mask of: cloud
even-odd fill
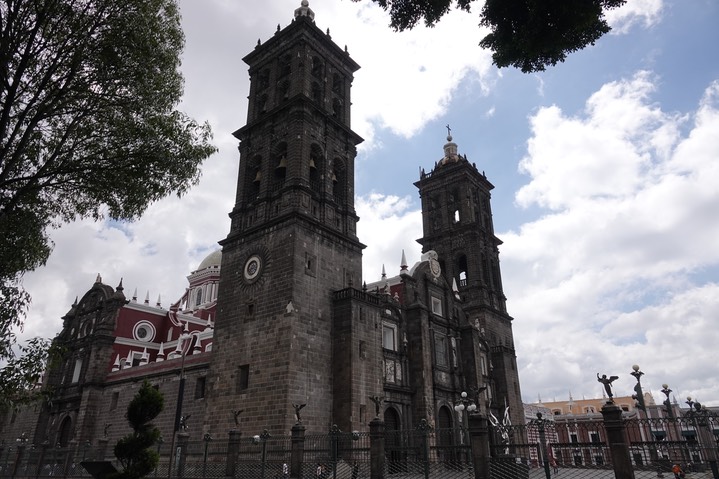
[[[596,397],[600,391],[591,379],[596,372],[620,374],[637,361],[653,373],[654,387],[665,381],[717,401],[719,378],[710,359],[719,335],[708,323],[719,308],[715,278],[719,260],[719,220],[719,190],[715,187],[719,172],[718,110],[719,84],[712,82],[692,116],[664,111],[652,100],[660,80],[647,72],[638,72],[633,77],[605,84],[588,99],[581,115],[568,115],[555,105],[538,110],[530,119],[532,134],[520,168],[530,179],[516,194],[518,206],[539,206],[548,214],[522,225],[519,231],[502,234],[503,273],[511,313],[519,319],[516,323],[523,389],[566,396],[568,389]],[[556,379],[554,384],[547,383],[549,370]],[[572,343],[571,353],[558,345]]]
[[[368,246],[363,253],[363,275],[367,282],[378,281],[381,276],[382,266],[384,266],[388,275],[393,276],[399,273],[401,264],[401,254],[404,249],[409,266],[420,260],[421,252],[421,247],[415,240],[422,236],[422,221],[421,210],[411,209],[412,203],[410,198],[401,198],[396,196],[371,193],[356,198],[356,211],[361,219],[358,225],[358,234],[361,241]]]
[[[608,22],[612,29],[611,33],[616,34],[626,34],[636,25],[641,25],[645,28],[651,27],[661,21],[661,15],[664,9],[664,4],[663,0],[632,0],[625,3],[622,7],[606,12],[606,17]]]

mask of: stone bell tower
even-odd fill
[[[433,250],[437,253],[442,272],[448,283],[456,286],[469,322],[478,325],[482,335],[489,345],[493,381],[495,390],[489,392],[495,413],[503,413],[505,406],[509,406],[513,424],[523,424],[523,411],[512,328],[512,317],[507,313],[505,296],[503,292],[499,262],[499,245],[503,244],[494,234],[491,206],[491,191],[494,187],[483,173],[464,156],[458,153],[458,146],[448,134],[443,156],[430,173],[421,172],[420,181],[416,182],[421,197],[423,221],[423,238],[418,240],[423,247],[423,252]]]
[[[291,404],[306,404],[301,418],[308,431],[326,431],[332,421],[332,359],[331,292],[361,282],[361,256],[363,247],[356,235],[357,216],[354,207],[354,163],[357,145],[363,140],[350,128],[350,89],[358,64],[324,32],[317,27],[307,0],[303,0],[290,23],[242,59],[249,65],[250,87],[247,123],[233,134],[239,141],[240,158],[237,191],[229,235],[222,241],[222,265],[205,424],[206,431],[219,432],[235,427],[233,411],[239,411],[239,428],[243,431],[286,433],[295,422]]]

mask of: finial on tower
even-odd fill
[[[314,12],[309,7],[309,0],[301,0],[301,6],[294,10],[294,16],[295,19],[301,16],[309,17],[310,20],[314,21]]]
[[[447,137],[447,141],[450,142],[452,141],[451,130],[450,126],[448,123],[446,126],[448,133]]]

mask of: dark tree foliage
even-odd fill
[[[133,432],[122,438],[117,442],[114,448],[114,454],[122,466],[123,470],[113,475],[111,479],[135,479],[147,476],[156,468],[159,460],[159,454],[153,447],[157,442],[160,436],[160,430],[150,422],[162,411],[164,404],[164,396],[145,380],[140,389],[128,406],[126,416]]]
[[[52,248],[47,229],[78,218],[136,220],[151,203],[173,193],[182,194],[199,180],[201,162],[214,152],[209,125],[200,124],[176,109],[183,92],[183,79],[179,71],[180,57],[184,42],[176,0],[0,0],[0,333],[0,362],[14,357],[14,330],[21,328],[30,298],[22,287],[22,274],[44,264]]]
[[[480,15],[480,25],[491,28],[491,32],[481,40],[480,46],[493,51],[493,63],[499,67],[515,66],[525,73],[540,71],[564,61],[568,54],[593,44],[611,29],[603,16],[606,10],[616,8],[624,4],[626,0],[486,0]],[[455,5],[460,9],[470,12],[471,0],[371,0],[390,12],[391,27],[400,31],[412,28],[422,21],[428,26],[432,26]]]
[[[0,369],[0,411],[5,411],[23,406],[44,398],[50,398],[52,391],[46,388],[42,388],[40,382],[43,374],[50,361],[59,360],[62,356],[62,350],[56,347],[51,347],[49,340],[41,338],[33,338],[24,345],[18,346],[19,354],[8,359],[6,366]]]

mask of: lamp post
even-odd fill
[[[202,477],[205,478],[207,473],[208,450],[210,441],[213,439],[210,433],[209,432],[204,434],[203,440],[205,444],[204,445],[203,471],[203,473]]]
[[[699,437],[699,444],[706,454],[706,459],[709,464],[714,479],[719,479],[719,469],[717,465],[717,455],[716,450],[717,446],[711,430],[713,423],[717,420],[717,416],[709,411],[705,406],[698,402],[693,401],[691,397],[687,397],[686,403],[689,405],[690,411],[686,414],[692,417]]]
[[[632,397],[636,402],[635,406],[646,414],[646,407],[644,402],[644,398],[643,391],[641,386],[640,377],[645,374],[640,370],[640,366],[636,364],[632,366],[632,370],[633,370],[630,374],[636,378],[637,382],[634,388],[635,393]]]
[[[674,419],[674,414],[671,403],[670,398],[670,394],[672,391],[666,383],[661,385],[663,389],[660,391],[667,397],[663,403],[665,405],[667,414],[670,419]]]
[[[271,436],[267,429],[264,429],[262,433],[258,435],[253,436],[253,443],[255,444],[262,443],[261,460],[261,479],[264,479],[265,475],[266,457],[266,451],[267,441]]]
[[[181,357],[180,379],[178,389],[175,417],[171,439],[170,454],[168,468],[168,479],[171,479],[172,475],[173,461],[175,457],[175,448],[176,436],[180,426],[180,422],[182,415],[182,408],[184,392],[185,382],[184,366],[186,354],[190,351],[188,347],[185,351],[185,342],[191,338],[189,331],[187,322],[186,321],[182,334],[179,336],[176,351],[180,353]]]
[[[454,409],[458,414],[460,422],[460,444],[464,445],[464,420],[462,412],[466,410],[470,414],[474,413],[477,409],[475,402],[469,399],[466,391],[462,391],[460,395],[460,402],[454,406]]]
[[[542,412],[536,412],[537,419],[531,421],[537,425],[539,434],[540,444],[540,455],[539,459],[542,463],[546,479],[551,479],[549,458],[548,456],[546,436],[546,426],[547,420],[543,418]]]

